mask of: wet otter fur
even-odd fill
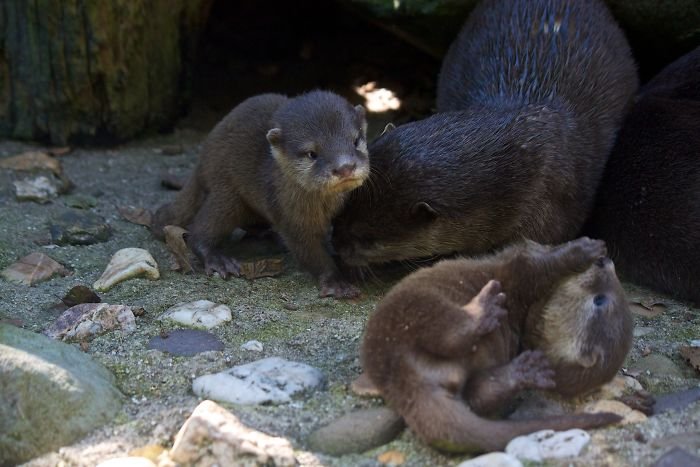
[[[423,120],[399,126],[370,143],[372,173],[367,183],[354,192],[334,223],[334,245],[345,262],[358,265],[457,253],[482,254],[523,238],[546,243],[559,243],[576,237],[590,211],[604,166],[623,116],[637,87],[636,69],[626,39],[602,1],[530,0],[485,0],[474,10],[445,58],[440,75],[437,100],[439,113]]]
[[[392,289],[379,304],[367,324],[361,350],[363,369],[389,405],[396,409],[419,437],[436,448],[457,452],[501,451],[512,437],[543,429],[595,428],[619,421],[620,417],[608,413],[578,414],[524,421],[493,420],[485,417],[499,413],[523,389],[547,389],[566,396],[583,394],[613,379],[631,346],[633,324],[625,296],[603,242],[584,237],[558,246],[544,246],[530,241],[509,247],[494,255],[473,259],[445,260],[409,275]]]
[[[668,66],[643,87],[633,108],[625,121],[611,155],[598,193],[597,202],[585,232],[605,239],[622,278],[700,305],[700,189],[700,46]]]
[[[344,201],[349,191],[362,184],[369,172],[366,142],[366,125],[365,112],[362,106],[353,107],[343,98],[327,91],[314,91],[292,98],[277,94],[266,94],[249,98],[234,108],[212,131],[203,144],[199,160],[194,172],[174,201],[161,207],[156,213],[152,231],[162,238],[162,228],[169,224],[186,227],[190,231],[187,244],[202,259],[206,274],[217,273],[223,277],[240,274],[239,262],[222,253],[218,246],[235,228],[268,224],[279,234],[299,264],[319,280],[322,296],[351,297],[358,295],[360,291],[343,280],[325,245],[330,228],[330,221]]]

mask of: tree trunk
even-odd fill
[[[3,0],[0,4],[0,136],[48,141],[54,144],[79,143],[106,143],[124,140],[144,131],[168,127],[181,112],[188,93],[189,75],[198,34],[207,17],[212,0]]]

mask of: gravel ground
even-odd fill
[[[166,135],[110,149],[76,149],[60,158],[67,175],[76,184],[73,193],[96,196],[98,205],[90,210],[104,217],[114,232],[107,242],[86,246],[45,246],[50,219],[68,209],[63,196],[46,205],[16,201],[12,181],[28,175],[0,169],[0,270],[32,251],[42,251],[71,269],[72,274],[29,287],[0,281],[0,320],[15,320],[28,330],[41,331],[59,315],[50,308],[75,284],[91,285],[100,275],[112,254],[123,247],[142,247],[151,252],[160,266],[161,280],[131,279],[100,295],[105,303],[143,306],[147,312],[137,319],[137,331],[126,337],[115,331],[94,339],[84,351],[115,373],[120,390],[127,396],[125,406],[112,423],[93,432],[84,439],[27,463],[32,466],[88,466],[150,444],[170,447],[173,436],[199,401],[191,392],[192,378],[269,356],[279,356],[313,365],[324,372],[328,380],[325,389],[281,406],[226,406],[250,426],[291,440],[303,465],[375,465],[378,454],[394,449],[406,455],[405,465],[456,465],[465,457],[446,457],[418,443],[408,430],[391,443],[367,453],[336,458],[304,452],[307,436],[318,427],[353,409],[379,405],[381,401],[358,398],[349,391],[349,382],[359,374],[358,348],[364,323],[377,301],[396,279],[389,277],[362,285],[364,297],[352,303],[318,298],[316,284],[285,255],[286,271],[280,277],[255,280],[207,278],[203,275],[185,275],[169,270],[170,257],[164,245],[152,238],[146,228],[123,220],[115,207],[132,205],[153,208],[174,196],[159,185],[162,174],[186,176],[194,164],[202,133],[182,130]],[[649,465],[673,445],[680,445],[696,455],[700,454],[700,403],[694,403],[681,410],[658,416],[638,425],[599,430],[582,457],[551,465]],[[641,372],[638,377],[647,390],[658,393],[699,386],[698,375],[680,358],[678,347],[700,337],[700,311],[684,304],[626,283],[629,299],[665,303],[668,309],[656,318],[636,317],[636,326],[653,331],[637,338],[625,368],[634,369],[646,353],[669,356],[683,377],[667,378]],[[234,320],[212,331],[225,343],[225,350],[178,358],[146,348],[148,339],[164,330],[157,316],[174,303],[204,298],[230,306]],[[283,250],[270,241],[244,239],[234,248],[244,256],[284,255]],[[5,157],[38,147],[25,144],[1,142],[0,157]],[[253,338],[265,344],[262,353],[240,350],[240,345]],[[157,148],[181,143],[185,151],[177,155],[159,155]]]

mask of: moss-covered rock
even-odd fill
[[[113,376],[106,369],[72,346],[54,341],[44,336],[0,323],[0,465],[13,465],[26,461],[43,453],[68,444],[83,436],[89,431],[111,420],[120,408],[122,396],[113,384]]]

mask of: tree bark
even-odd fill
[[[211,0],[1,0],[0,5],[0,135],[15,138],[42,140],[55,144],[78,143],[108,143],[125,140],[147,130],[160,129],[169,126],[181,112],[188,93],[189,77],[198,34],[207,17]]]

